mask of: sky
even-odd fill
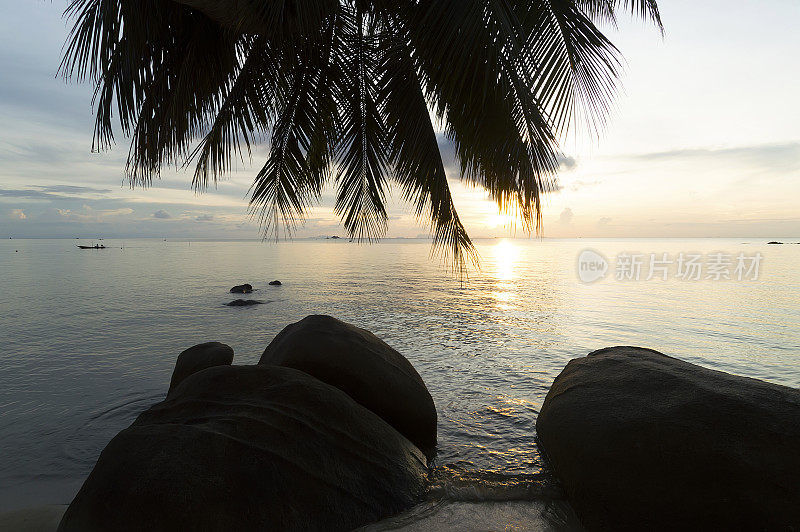
[[[653,26],[638,20],[625,20],[609,36],[626,59],[621,88],[604,129],[598,136],[579,126],[564,141],[559,190],[546,196],[543,207],[543,237],[736,237],[771,238],[800,236],[800,71],[796,63],[800,53],[800,1],[770,0],[766,2],[662,0],[660,6],[666,31],[663,38]],[[247,211],[247,191],[267,151],[262,145],[253,152],[253,166],[243,164],[216,188],[198,195],[190,190],[191,171],[166,170],[153,187],[130,189],[125,181],[124,168],[128,145],[124,138],[108,152],[92,153],[92,86],[65,82],[55,76],[69,24],[62,17],[65,0],[0,0],[0,141],[0,237],[30,238],[83,237],[259,238],[263,233]],[[471,237],[526,236],[519,225],[499,213],[484,191],[461,184],[454,164],[447,167],[456,205]],[[295,236],[302,238],[345,233],[333,211],[333,195],[328,191]],[[429,234],[426,222],[417,220],[396,191],[389,202],[389,237],[415,237]]]

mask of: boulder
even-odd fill
[[[596,351],[583,358],[572,360],[555,380],[543,404],[536,426],[540,446],[586,528],[593,530],[800,530],[800,390],[712,370],[672,358],[653,350],[631,347],[614,347]]]
[[[252,285],[246,283],[241,285],[237,285],[231,288],[229,292],[232,293],[250,293],[254,290],[253,289]]]
[[[253,300],[237,299],[226,304],[226,306],[249,306],[262,304],[265,302],[258,300]]]
[[[389,425],[341,391],[297,370],[272,366],[217,366],[195,373],[181,382],[164,402],[154,405],[114,438],[102,452],[94,468],[66,512],[60,524],[60,531],[131,530],[348,530],[400,512],[414,505],[426,492],[426,460],[419,450]]]
[[[430,458],[435,454],[437,423],[437,414],[433,400],[420,376],[405,357],[368,331],[326,315],[312,315],[283,329],[266,348],[259,363],[289,367],[300,370],[344,391],[357,402],[381,417],[417,446]]]
[[[274,286],[278,286],[282,285],[281,281],[277,280],[274,280],[270,282],[267,284]]]
[[[187,377],[197,372],[210,367],[225,365],[231,365],[234,357],[234,351],[230,346],[217,342],[208,342],[202,344],[196,345],[184,351],[179,355],[172,374],[168,393],[172,392],[175,387]]]

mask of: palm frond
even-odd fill
[[[619,79],[620,54],[597,25],[616,24],[620,11],[649,20],[663,31],[657,0],[259,0],[72,0],[65,14],[76,19],[58,72],[65,77],[95,82],[96,121],[93,148],[106,149],[114,142],[116,119],[123,134],[132,138],[126,171],[131,184],[149,184],[165,165],[196,163],[192,186],[199,191],[231,170],[233,156],[250,157],[252,144],[270,136],[269,156],[253,182],[250,208],[267,230],[291,232],[319,196],[325,183],[334,179],[338,188],[335,208],[352,238],[370,240],[383,236],[387,228],[386,202],[390,180],[396,182],[417,216],[431,221],[435,250],[443,251],[462,274],[476,253],[455,208],[437,142],[437,128],[454,144],[461,179],[487,189],[501,210],[519,212],[528,231],[541,230],[541,196],[554,189],[560,142],[567,130],[584,120],[595,133],[602,128]]]
[[[296,69],[287,92],[283,97],[277,120],[272,135],[269,159],[256,177],[252,188],[251,207],[252,212],[260,212],[261,220],[268,230],[273,229],[276,239],[282,226],[289,234],[304,215],[307,204],[305,192],[310,176],[309,167],[302,147],[304,139],[304,129],[309,126],[309,106],[314,103],[307,97],[313,73],[307,64]]]
[[[607,24],[617,29],[618,17],[617,13],[620,7],[628,11],[633,15],[654,23],[663,36],[664,30],[659,9],[656,0],[577,0],[575,3],[578,9],[584,13],[594,21]]]
[[[255,37],[242,52],[244,59],[229,88],[225,89],[221,104],[208,132],[195,149],[187,163],[196,160],[193,186],[197,191],[206,188],[210,180],[216,183],[217,179],[231,169],[231,157],[233,153],[243,154],[241,146],[243,142],[249,157],[251,153],[251,143],[255,141],[254,135],[265,134],[268,130],[274,115],[275,99],[275,87],[271,80],[278,77],[279,51],[264,37]]]
[[[419,79],[408,47],[404,39],[398,36],[386,36],[380,68],[381,75],[379,99],[384,103],[383,110],[388,135],[389,161],[392,167],[394,178],[402,188],[404,199],[413,203],[417,218],[426,217],[432,225],[435,250],[441,250],[457,272],[463,276],[469,263],[477,264],[477,253],[455,209],[436,135]]]
[[[454,143],[463,175],[466,179],[487,189],[494,198],[501,210],[517,209],[522,215],[527,227],[539,227],[539,194],[549,189],[550,175],[556,171],[556,144],[547,120],[535,98],[525,87],[531,73],[519,70],[527,65],[524,61],[516,64],[506,55],[520,37],[513,28],[504,32],[503,23],[496,20],[489,11],[485,2],[474,0],[458,1],[420,2],[420,7],[408,25],[413,48],[417,50],[426,92],[434,104],[437,115],[444,124],[446,136]]]
[[[237,0],[233,2],[214,0],[174,0],[202,14],[231,33],[240,34],[255,34],[268,35],[275,38],[302,35],[311,35],[320,32],[329,19],[339,8],[339,0],[271,0],[266,2],[262,0]]]
[[[342,118],[341,134],[336,153],[338,192],[335,205],[335,212],[343,216],[343,223],[350,236],[360,241],[371,241],[384,235],[387,227],[387,214],[385,209],[387,164],[386,129],[376,101],[377,57],[374,38],[365,33],[365,25],[371,21],[365,20],[362,10],[355,8],[345,8],[342,13],[343,31],[343,44],[349,52],[339,54],[343,85],[337,89]]]
[[[177,25],[169,44],[158,50],[162,62],[153,64],[151,76],[145,86],[137,123],[133,135],[127,169],[129,178],[133,183],[149,184],[165,165],[181,165],[189,155],[192,141],[202,135],[219,108],[221,97],[239,63],[240,43],[206,18],[193,14],[201,19],[189,25]]]
[[[602,33],[588,16],[569,0],[550,0],[544,3],[545,9],[531,13],[530,24],[532,31],[529,45],[535,63],[540,66],[534,91],[540,98],[554,125],[554,129],[559,135],[580,119],[580,113],[588,125],[596,131],[603,127],[609,104],[615,91],[620,63],[618,50]]]
[[[252,213],[258,213],[265,228],[278,238],[282,229],[289,236],[303,219],[308,208],[319,196],[328,178],[334,149],[339,137],[339,120],[334,87],[341,84],[343,73],[333,62],[333,52],[340,44],[336,38],[342,17],[338,14],[329,20],[321,34],[284,54],[288,60],[282,63],[284,70],[276,72],[274,81],[278,115],[273,131],[268,161],[256,177],[252,189],[250,208]]]

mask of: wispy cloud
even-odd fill
[[[40,186],[36,187],[48,192],[62,194],[76,195],[89,194],[107,194],[112,192],[112,190],[107,188],[99,188],[83,186],[65,185],[50,185],[46,186]]]
[[[6,189],[0,188],[0,196],[4,197],[35,200],[89,199],[99,195],[105,195],[111,192],[111,190],[91,187],[66,185],[37,185],[24,189]]]
[[[788,143],[765,144],[745,146],[716,148],[690,148],[628,155],[622,157],[634,160],[658,162],[673,161],[683,161],[712,160],[720,164],[734,160],[774,171],[789,171],[800,168],[800,142],[786,142]]]

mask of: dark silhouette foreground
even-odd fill
[[[253,366],[231,366],[231,347],[212,342],[185,350],[178,359],[167,399],[141,414],[131,426],[118,434],[102,452],[93,470],[63,516],[60,531],[127,530],[349,530],[409,509],[423,497],[427,488],[427,459],[423,453],[388,421],[355,400],[340,389],[299,370],[263,362]],[[406,420],[415,416],[414,405],[433,401],[408,361],[367,332],[328,317],[311,317],[303,321],[321,321],[332,327],[328,335],[315,338],[324,374],[326,357],[341,357],[341,346],[348,341],[356,352],[347,362],[363,366],[361,374],[350,372],[347,381],[350,390],[371,389],[374,385],[398,393],[394,400],[408,399],[410,404],[397,403],[396,413],[407,407]],[[286,348],[295,354],[279,355],[280,345],[270,346],[276,359],[288,360],[297,355],[298,341],[288,342],[282,332]],[[431,426],[425,442],[436,441],[435,409]],[[398,381],[405,377],[410,388],[404,390]],[[364,348],[365,337],[373,344]]]
[[[300,370],[344,391],[357,402],[380,416],[430,457],[434,454],[437,441],[437,414],[433,400],[422,379],[407,359],[369,331],[325,315],[313,315],[288,326],[276,336],[263,353],[259,363],[284,366]]]
[[[257,366],[230,366],[234,354],[229,346],[213,342],[192,347],[179,355],[167,398],[149,409],[110,442],[62,519],[60,530],[348,530],[394,515],[417,504],[429,488],[427,462],[433,455],[436,442],[436,411],[429,393],[416,371],[404,357],[367,331],[327,316],[310,316],[285,328],[268,346]],[[539,444],[584,526],[591,530],[800,530],[800,390],[702,368],[647,349],[616,346],[571,361],[553,383],[536,422]]]
[[[562,483],[573,506],[587,528],[595,530],[800,530],[800,390],[703,368],[648,349],[629,347],[616,347],[596,351],[583,358],[572,360],[555,380],[538,417],[536,424],[539,444]]]

